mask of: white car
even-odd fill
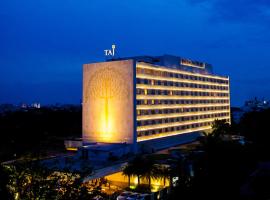
[[[124,191],[126,192],[122,192],[117,198],[117,200],[126,200],[127,198],[128,197],[133,194],[130,192]]]
[[[127,197],[126,200],[137,200],[137,199],[139,196],[139,194],[137,193],[133,193]]]
[[[149,194],[140,194],[137,198],[136,200],[145,200],[146,198],[147,197],[151,195]]]
[[[94,197],[93,200],[103,200],[103,197],[98,195],[99,196]]]

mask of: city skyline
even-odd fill
[[[221,1],[187,0],[179,2],[175,1],[138,1],[134,2],[112,1],[84,1],[77,2],[72,0],[66,1],[22,1],[13,0],[0,3],[0,30],[0,71],[1,75],[0,84],[0,103],[39,102],[43,104],[64,103],[79,103],[82,98],[82,64],[86,63],[105,60],[104,50],[110,48],[112,44],[116,44],[116,57],[123,57],[138,55],[157,55],[168,54],[177,55],[194,60],[204,61],[213,65],[215,73],[230,76],[231,86],[231,106],[240,106],[247,100],[256,97],[270,99],[268,84],[270,77],[268,65],[269,61],[268,53],[270,49],[270,41],[268,37],[270,30],[268,26],[270,18],[270,4],[266,1]]]

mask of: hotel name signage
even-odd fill
[[[201,68],[205,68],[205,63],[201,62],[194,61],[187,59],[181,59],[181,65],[189,66],[194,67]]]
[[[113,43],[111,49],[106,49],[104,50],[105,56],[114,56],[115,55],[115,51],[116,45],[114,44]]]

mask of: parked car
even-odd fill
[[[117,198],[117,200],[126,200],[128,196],[129,197],[132,193],[133,192],[124,191],[126,192],[122,192]]]
[[[139,194],[137,193],[133,193],[127,197],[126,200],[137,200],[139,196]]]
[[[101,200],[105,199],[101,196],[99,195],[95,197],[94,196],[93,200]]]
[[[117,198],[117,200],[150,200],[151,198],[150,194],[143,194],[131,192],[125,191],[121,193]]]
[[[150,200],[150,194],[139,194],[139,195],[136,200],[148,200],[149,199]]]

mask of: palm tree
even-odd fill
[[[157,179],[159,177],[157,172],[158,170],[158,168],[156,164],[155,166],[153,162],[149,160],[145,160],[142,175],[144,177],[148,180],[148,187],[151,188],[151,179]]]
[[[152,160],[144,158],[145,157],[140,156],[136,156],[133,160],[128,163],[123,169],[123,174],[126,176],[128,176],[129,182],[129,187],[130,185],[130,179],[132,176],[136,176],[138,180],[138,185],[142,184],[141,183],[141,178],[146,178],[148,181],[149,189],[151,185],[151,178],[155,178],[157,177],[157,173],[154,172],[158,171],[155,169],[156,167],[152,161]]]
[[[134,159],[129,162],[128,163],[123,169],[123,171],[122,173],[126,176],[128,176],[129,182],[129,187],[130,185],[130,179],[132,176],[136,176],[138,179],[138,185],[140,185],[140,178],[142,177],[144,169],[144,161],[140,156],[136,156]]]
[[[155,170],[155,175],[156,173],[157,178],[159,178],[163,179],[163,183],[164,187],[166,185],[166,181],[167,179],[171,180],[172,175],[172,171],[170,167],[162,165],[158,165],[154,170]]]
[[[132,162],[130,163],[133,165],[134,169],[134,175],[136,175],[138,179],[138,185],[140,185],[140,181],[141,179],[145,174],[146,167],[145,163],[145,159],[141,156],[136,156]]]
[[[122,170],[123,175],[128,177],[128,185],[130,188],[130,180],[133,175],[134,175],[134,170],[135,172],[134,167],[134,166],[130,164],[128,164],[124,166],[123,171]]]

